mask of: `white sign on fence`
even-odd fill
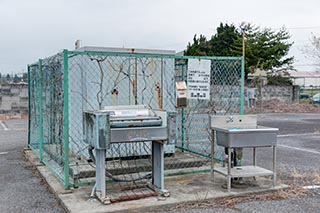
[[[209,100],[210,98],[210,80],[211,60],[189,59],[188,60],[188,73],[187,75],[188,99],[194,99]]]

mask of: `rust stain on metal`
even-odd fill
[[[119,92],[119,91],[117,87],[113,89],[111,93],[113,95],[114,95],[118,96]]]
[[[128,195],[120,196],[116,198],[111,199],[111,202],[120,202],[134,200],[145,198],[149,197],[158,196],[158,193],[154,192],[150,192],[152,193],[140,194]]]
[[[159,109],[162,109],[162,105],[163,107],[162,103],[162,99],[161,90],[160,83],[158,82],[157,81],[155,85],[156,87],[157,94],[158,100],[158,105]]]
[[[111,92],[112,98],[112,105],[118,105],[118,99],[119,91],[117,87],[116,87],[114,88],[113,88]]]
[[[135,99],[135,105],[137,101],[137,85],[136,80],[134,80],[132,81],[133,87],[133,95]]]
[[[137,99],[137,95],[138,87],[137,89],[138,77],[138,63],[137,58],[135,58],[135,62],[133,68],[133,72],[134,78],[132,82],[133,88],[134,104],[137,105],[138,103]]]

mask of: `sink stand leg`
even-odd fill
[[[214,182],[214,151],[215,153],[214,148],[215,136],[214,138],[215,134],[213,129],[212,131],[211,138],[211,172],[213,180]]]
[[[228,171],[227,180],[228,181],[227,184],[227,191],[230,192],[231,190],[231,149],[230,147],[226,148],[228,149],[228,169],[227,167]]]
[[[253,166],[256,166],[256,147],[254,147],[253,150]]]
[[[273,187],[277,186],[276,185],[276,146],[277,145],[273,146]]]

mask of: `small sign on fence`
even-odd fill
[[[210,60],[192,59],[188,59],[188,70],[187,79],[188,95],[188,99],[194,99],[209,100],[210,98],[210,79],[211,62]]]
[[[176,107],[179,108],[183,108],[187,107],[187,87],[185,81],[180,81],[176,82]]]

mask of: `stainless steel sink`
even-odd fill
[[[211,127],[215,132],[217,140],[217,144],[221,146],[228,147],[260,147],[275,146],[277,141],[277,134],[280,129],[271,127],[259,126],[257,124],[257,119],[255,115],[238,115],[234,116],[211,116]]]
[[[228,155],[227,162],[227,167],[219,167],[215,168],[214,163],[214,157],[211,160],[211,166],[213,173],[216,172],[221,174],[227,177],[227,189],[229,193],[231,189],[231,179],[235,177],[245,177],[266,176],[273,175],[273,188],[276,184],[276,152],[277,134],[279,130],[275,128],[260,126],[257,125],[257,117],[253,115],[218,116],[212,115],[210,118],[210,125],[213,133],[216,137],[216,141],[218,145],[226,147]],[[232,148],[253,148],[253,166],[250,165],[232,168]],[[273,167],[272,171],[257,166],[256,161],[256,147],[273,147]],[[211,140],[211,155],[214,156],[214,140]],[[238,168],[242,168],[239,171]]]

